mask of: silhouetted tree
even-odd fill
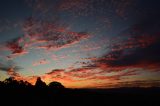
[[[66,88],[59,82],[54,81],[54,82],[49,83],[48,87],[49,85],[49,88],[57,89],[61,89]]]
[[[14,78],[12,77],[8,77],[10,78],[5,79],[4,83],[5,85],[5,87],[10,88],[14,88],[18,87],[18,81],[14,80]]]
[[[4,81],[5,85],[6,84],[12,83],[14,78],[12,77],[8,77],[10,78],[6,78]]]
[[[36,88],[43,88],[47,87],[45,82],[42,81],[40,77],[38,77],[35,85]]]
[[[4,81],[0,81],[0,88],[3,88],[5,85]]]

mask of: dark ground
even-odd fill
[[[3,89],[0,89],[0,106],[50,106],[94,106],[142,106],[160,106],[160,88],[128,88],[108,89],[63,89],[39,88],[7,88]]]

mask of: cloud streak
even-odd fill
[[[12,61],[5,61],[1,60],[0,65],[0,71],[2,71],[6,72],[12,69],[13,70],[18,71],[22,69],[22,67],[18,66]]]
[[[51,62],[45,59],[42,59],[33,63],[33,66],[36,66],[48,64]]]

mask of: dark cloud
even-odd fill
[[[23,37],[19,37],[17,38],[16,38],[6,43],[6,48],[9,48],[7,49],[11,51],[11,55],[7,56],[8,59],[14,58],[14,57],[26,54],[27,53],[29,52],[27,51],[26,50],[24,42],[25,43],[23,40]]]
[[[126,13],[129,8],[133,6],[132,3],[133,5],[133,0],[118,0],[120,1],[114,0],[86,0],[88,1],[84,0],[75,0],[77,1],[71,0],[61,0],[63,1],[59,3],[59,9],[60,11],[64,11],[69,12],[77,16],[86,16],[95,14],[95,12],[101,15],[104,14],[106,15],[106,12],[108,16],[114,13],[118,16],[123,17],[125,17],[127,14]]]
[[[51,75],[58,74],[62,72],[66,72],[65,71],[64,69],[55,69],[50,72],[46,73],[47,75]]]
[[[137,24],[133,26],[121,34],[122,37],[126,36],[125,40],[121,40],[123,41],[119,43],[121,45],[116,45],[116,47],[113,43],[113,47],[112,48],[110,48],[114,50],[104,56],[106,57],[112,55],[111,57],[116,58],[115,60],[107,60],[106,63],[112,66],[137,65],[142,63],[149,64],[160,63],[160,55],[159,57],[160,49],[159,51],[160,45],[160,33],[158,29],[160,28],[160,21],[156,19],[158,18],[157,17],[160,17],[160,15],[154,18],[148,18],[144,21],[139,24]],[[103,59],[99,61],[102,61],[103,63]],[[127,41],[126,39],[127,37]],[[147,20],[149,21],[146,21]]]
[[[20,40],[20,38],[16,38],[16,39],[11,40],[13,41],[8,42],[6,46],[12,51],[12,54],[19,53],[23,52],[24,50],[22,46],[20,45],[18,41]]]
[[[121,32],[118,36],[119,37],[112,38],[114,39],[110,41],[110,45],[108,49],[107,53],[100,57],[93,60],[91,60],[93,64],[89,64],[89,65],[85,67],[93,67],[100,68],[104,70],[107,70],[112,69],[112,71],[117,71],[117,69],[122,70],[129,68],[137,68],[135,67],[142,68],[146,68],[151,69],[149,68],[157,69],[157,71],[158,71],[160,63],[160,55],[159,57],[160,51],[160,33],[158,29],[160,28],[160,23],[159,19],[160,15],[155,13],[156,14],[152,14],[139,22],[139,23],[132,26],[131,26],[124,31]]]
[[[159,87],[160,85],[160,80],[137,80],[135,81],[119,81],[116,83],[111,83],[113,82],[109,83],[105,83],[107,84],[102,83],[104,84],[97,83],[97,87],[100,88],[107,88],[105,87],[110,88],[116,88],[129,87],[134,88],[135,87],[139,87],[137,88],[142,87],[146,87],[144,88],[149,87]]]
[[[41,59],[41,60],[36,61],[31,64],[34,66],[36,66],[48,64],[51,62],[45,59]]]
[[[160,43],[158,42],[154,42],[154,43],[149,46],[148,46],[145,48],[137,48],[134,50],[132,50],[128,53],[124,53],[128,51],[126,49],[118,51],[113,51],[105,55],[101,58],[98,58],[100,59],[95,61],[95,62],[100,63],[106,64],[107,65],[111,67],[128,66],[136,66],[143,65],[143,67],[148,64],[148,65],[151,64],[156,64],[158,66],[159,63],[160,65],[160,58],[159,53],[160,53],[159,49],[160,47]]]
[[[130,81],[122,82],[117,83],[116,87],[159,87],[160,85],[160,80],[138,80],[134,81]]]
[[[0,71],[5,71],[6,72],[10,70],[11,69],[15,70],[13,71],[18,71],[22,69],[22,67],[18,66],[12,61],[5,61],[1,60],[0,65]]]

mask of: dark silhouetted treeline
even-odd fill
[[[60,89],[64,89],[65,87],[60,83],[55,81],[50,83],[49,85],[46,85],[46,83],[42,81],[40,77],[38,77],[36,82],[35,85],[31,85],[29,82],[21,80],[20,81],[14,80],[15,79],[11,77],[4,80],[5,81],[0,81],[0,88],[2,89],[6,88],[4,89],[12,89],[10,88],[14,89],[17,88],[15,89],[23,88],[27,88],[25,89],[29,88],[27,89],[32,88],[36,88],[40,89],[45,88]]]
[[[0,82],[0,106],[122,106],[152,106],[160,106],[160,88],[131,88],[124,88],[104,89],[69,89],[64,87],[61,83],[57,82],[51,82],[51,83],[47,85],[39,78],[37,78],[37,80],[34,86],[29,83],[25,81],[19,81],[15,80],[12,78],[8,78],[5,80]]]

